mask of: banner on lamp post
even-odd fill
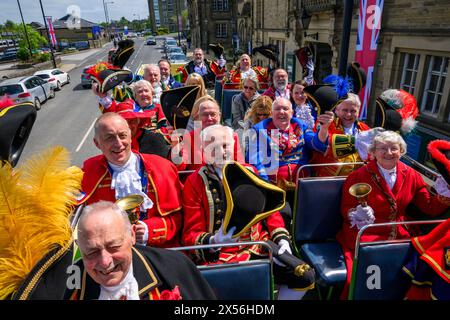
[[[53,17],[49,16],[44,17],[46,18],[47,24],[48,26],[50,39],[53,47],[56,47],[57,41],[56,43],[56,38],[55,33],[52,22],[52,18]]]
[[[367,108],[370,97],[373,78],[373,73],[376,60],[378,39],[380,34],[382,13],[383,10],[384,0],[361,0],[360,3],[359,13],[358,28],[356,44],[355,59],[366,72],[367,74],[367,79],[365,87],[361,88],[359,95],[361,102],[360,119],[367,119]]]

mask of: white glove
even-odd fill
[[[374,137],[379,133],[384,131],[384,129],[380,127],[379,129],[378,127],[366,131],[358,132],[355,135],[355,147],[363,161],[367,160],[368,156],[368,151],[369,147],[372,143]]]
[[[232,238],[233,233],[236,229],[236,227],[232,227],[225,235],[223,232],[223,224],[222,224],[218,231],[210,238],[210,244],[218,244],[229,243],[233,243],[237,242],[239,238]]]
[[[369,206],[363,207],[360,205],[356,206],[358,207],[349,210],[348,215],[352,228],[356,225],[359,231],[363,226],[374,223],[375,220],[374,213],[373,209]]]
[[[226,61],[221,55],[220,59],[217,60],[217,62],[220,68],[223,68],[225,66],[226,62]]]
[[[437,193],[442,196],[449,198],[450,198],[450,191],[449,186],[445,180],[441,175],[439,175],[435,182],[434,188],[435,188]]]
[[[280,247],[278,254],[279,255],[283,254],[284,252],[288,252],[289,254],[293,254],[292,253],[289,242],[287,241],[288,240],[282,239],[278,242],[278,244]],[[286,265],[274,257],[273,259],[276,264],[281,266],[283,267],[287,266]]]

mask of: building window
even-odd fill
[[[214,0],[212,4],[212,10],[215,11],[229,11],[229,7],[228,0]]]
[[[402,68],[402,72],[400,84],[400,88],[412,94],[414,94],[419,62],[421,56],[417,54],[401,53],[401,61],[403,61],[401,64]]]
[[[217,23],[215,28],[216,32],[215,31],[216,37],[217,38],[226,38],[227,36],[227,23]]]
[[[440,106],[447,74],[449,58],[445,57],[433,56],[427,56],[427,62],[425,66],[425,71],[426,79],[420,108],[421,112],[434,117],[438,116]]]
[[[256,28],[262,28],[263,13],[262,10],[262,0],[257,0],[256,7]]]

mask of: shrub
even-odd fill
[[[17,57],[20,61],[24,62],[29,60],[30,56],[29,50],[25,48],[21,47],[17,52]]]

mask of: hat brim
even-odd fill
[[[338,95],[332,86],[328,85],[312,85],[304,88],[304,92],[306,95],[308,100],[313,106],[317,111],[318,116],[326,111],[333,111],[337,105],[345,99],[339,99]]]
[[[117,86],[123,82],[129,82],[130,77],[132,77],[132,72],[128,70],[106,70],[102,72],[105,73],[109,74],[105,77],[104,77],[100,88],[100,92],[105,93],[110,90]]]
[[[29,102],[26,102],[6,107],[0,110],[0,160],[9,161],[14,168],[18,161],[33,127],[37,114],[33,103]]]
[[[236,228],[232,238],[238,237],[250,229],[253,225],[266,218],[272,214],[280,210],[285,206],[286,194],[284,190],[262,179],[242,165],[237,162],[227,163],[223,168],[223,184],[227,205],[223,225],[224,232],[235,226]],[[235,205],[232,194],[234,189],[243,183],[250,184],[264,191],[267,196],[264,210],[260,213],[256,213],[252,215],[239,216],[240,213],[235,209]],[[253,201],[250,197],[247,201]]]
[[[444,153],[450,152],[450,141],[440,140],[435,140],[430,142],[427,149],[435,166],[438,171],[442,176],[446,182],[450,185],[450,160]]]
[[[112,56],[111,60],[113,65],[118,67],[122,69],[133,53],[134,51],[134,41],[127,39],[128,40],[123,40],[118,42],[118,48]]]
[[[178,88],[165,91],[162,93],[160,98],[161,104],[164,114],[170,125],[174,127],[174,129],[186,128],[190,118],[192,109],[197,97],[200,87],[196,85],[194,86],[185,86]]]

